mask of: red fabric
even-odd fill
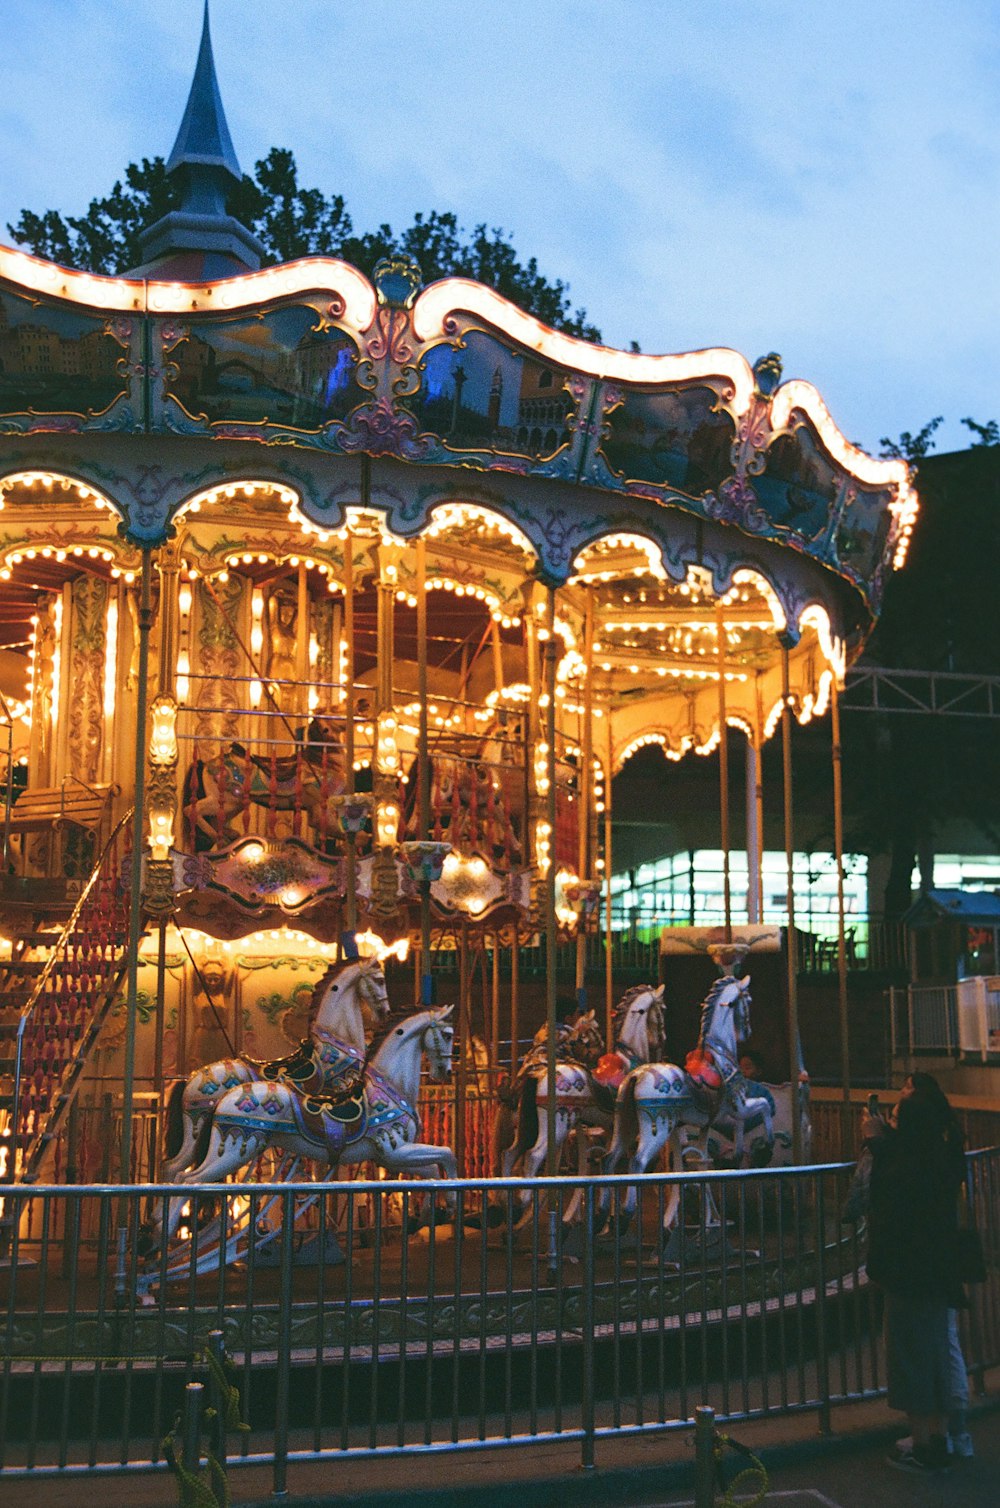
[[[709,1089],[716,1090],[722,1088],[722,1078],[711,1056],[698,1047],[687,1054],[685,1062],[685,1070],[688,1075]]]
[[[628,1069],[628,1063],[622,1054],[617,1051],[601,1056],[592,1076],[600,1083],[611,1088],[618,1089]]]

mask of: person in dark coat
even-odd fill
[[[961,1133],[945,1096],[920,1093],[911,1079],[896,1106],[892,1124],[866,1113],[861,1129],[872,1156],[869,1208],[868,1278],[885,1296],[885,1333],[889,1404],[908,1415],[912,1436],[890,1458],[893,1464],[918,1473],[938,1471],[948,1465],[946,1421],[952,1397],[949,1343],[949,1311],[965,1304],[964,1291],[954,1271],[954,1237],[958,1224],[958,1198],[965,1172]]]

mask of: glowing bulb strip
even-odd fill
[[[589,556],[600,548],[608,552],[614,550],[633,551],[645,556],[647,563],[646,571],[660,581],[667,581],[667,574],[663,566],[660,547],[647,537],[639,534],[617,533],[603,536],[589,544],[578,553],[573,563],[573,572],[583,572]]]
[[[183,314],[249,308],[267,301],[313,292],[339,295],[344,304],[344,321],[363,331],[373,323],[377,304],[374,289],[361,272],[349,264],[332,258],[306,258],[228,279],[197,284],[108,277],[71,270],[12,248],[0,246],[0,277],[33,292],[101,310],[163,314]]]
[[[774,394],[771,409],[771,425],[775,432],[788,428],[794,411],[801,411],[810,419],[829,455],[860,481],[880,486],[892,486],[901,491],[909,488],[909,467],[905,461],[876,459],[850,443],[833,420],[822,397],[812,384],[800,379],[794,379],[782,384]]]
[[[483,506],[466,503],[449,503],[434,507],[424,538],[434,539],[453,529],[465,530],[472,523],[482,524],[515,545],[532,560],[537,559],[537,551],[523,531],[500,514]]]
[[[733,409],[739,415],[747,409],[754,392],[754,378],[750,365],[739,353],[722,347],[684,354],[655,356],[616,350],[555,331],[490,289],[469,279],[453,278],[434,283],[418,296],[413,309],[413,330],[420,343],[436,340],[447,334],[448,316],[460,310],[480,318],[499,329],[519,343],[558,365],[598,378],[611,378],[632,383],[660,384],[702,380],[715,376],[725,378],[734,388]]]

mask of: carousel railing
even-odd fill
[[[829,1430],[833,1409],[882,1395],[885,1375],[877,1307],[864,1279],[864,1230],[840,1218],[854,1166],[846,1162],[797,1169],[590,1179],[237,1185],[220,1204],[220,1186],[185,1187],[187,1262],[149,1288],[138,1277],[158,1265],[146,1235],[150,1213],[177,1191],[170,1186],[14,1187],[12,1261],[0,1271],[0,1320],[6,1337],[0,1367],[0,1481],[167,1470],[161,1443],[181,1409],[186,1384],[204,1376],[211,1333],[222,1332],[247,1429],[225,1441],[229,1467],[269,1466],[274,1492],[309,1488],[307,1464],[337,1461],[338,1492],[359,1497],[378,1484],[376,1460],[408,1456],[415,1486],[422,1455],[572,1441],[589,1467],[606,1439],[689,1432],[699,1405],[732,1422],[810,1412]],[[967,1364],[977,1382],[1000,1361],[1000,1148],[968,1157],[970,1202],[987,1253],[987,1282],[974,1286],[962,1329]],[[199,1256],[238,1228],[254,1234],[240,1261],[202,1274]],[[303,1244],[298,1217],[307,1201],[314,1214],[313,1240]],[[630,1189],[638,1206],[630,1225],[622,1217]],[[690,1461],[690,1448],[679,1441],[675,1459]]]
[[[7,1164],[2,1174],[7,1181],[33,1180],[47,1151],[55,1146],[81,1073],[113,1001],[124,971],[129,899],[122,883],[122,864],[131,843],[132,809],[118,821],[78,898],[71,915],[56,938],[15,1025],[12,1088],[4,1137]]]

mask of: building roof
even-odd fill
[[[903,924],[912,927],[926,927],[948,918],[964,925],[990,927],[1000,924],[1000,895],[992,891],[976,891],[941,889],[931,889],[919,898],[902,917]]]
[[[205,0],[202,34],[197,62],[183,118],[166,166],[169,173],[185,164],[221,168],[239,182],[242,176],[227,124],[216,73],[211,40],[208,0]]]

